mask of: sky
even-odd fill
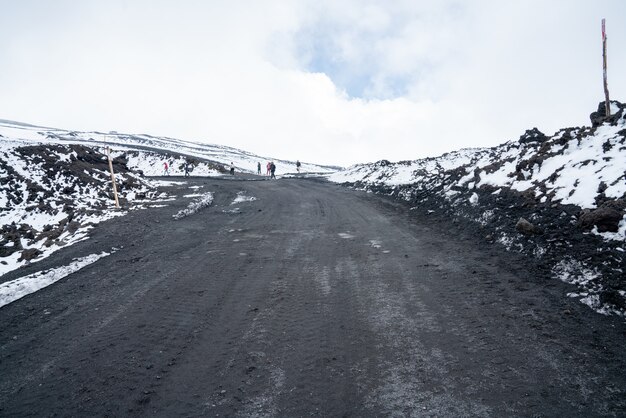
[[[536,127],[548,135],[563,127],[589,125],[589,114],[603,101],[601,19],[607,18],[610,99],[626,101],[626,4],[620,0],[514,0],[502,1],[480,0],[291,0],[135,0],[0,0],[0,118],[52,127],[89,131],[142,133],[230,146],[270,157],[344,166],[386,159],[392,161],[423,158],[466,147],[494,146],[518,138],[527,129]]]

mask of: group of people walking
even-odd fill
[[[266,175],[271,177],[272,178],[276,178],[275,175],[276,166],[273,161],[268,161],[266,165]],[[262,167],[260,162],[258,162],[257,165],[257,175],[262,175]],[[300,172],[301,166],[301,164],[299,160],[297,160],[296,165],[297,172]]]
[[[276,165],[273,161],[268,161],[266,165],[266,175],[275,180]],[[185,177],[189,177],[190,173],[193,169],[193,165],[188,161],[186,159],[182,165]],[[170,176],[170,162],[164,160],[163,165],[163,175]],[[234,176],[235,173],[235,166],[233,162],[231,162],[229,168],[229,173]],[[257,174],[262,176],[262,167],[260,161],[257,164]],[[296,168],[299,173],[302,165],[299,160],[296,163]]]
[[[275,177],[276,165],[272,162],[267,162],[266,169],[266,175],[270,176],[270,178],[277,178]],[[261,176],[261,164],[259,161],[257,164],[257,174]]]
[[[189,177],[191,170],[192,172],[193,166],[188,162],[190,161],[185,161],[182,166],[184,173],[184,177]],[[169,176],[170,174],[170,165],[168,161],[164,161],[163,166],[163,175],[165,176]]]

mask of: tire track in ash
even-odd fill
[[[233,387],[226,390],[226,396],[234,389],[238,395],[229,400],[225,395],[220,404],[218,395],[212,398],[210,413],[226,414],[235,412],[242,415],[270,415],[275,413],[291,416],[306,414],[337,415],[362,410],[362,397],[365,391],[354,384],[356,376],[364,371],[353,366],[363,358],[368,358],[375,344],[365,324],[355,320],[358,307],[351,303],[352,284],[340,278],[335,282],[330,269],[336,253],[346,246],[339,235],[343,231],[326,218],[334,217],[336,210],[326,199],[312,203],[304,193],[296,202],[290,201],[294,196],[280,196],[281,204],[290,208],[288,212],[275,211],[274,216],[283,229],[269,229],[280,237],[274,245],[280,255],[280,265],[265,294],[267,303],[259,309],[248,332],[239,342],[234,359],[229,364],[247,365],[244,375],[238,370],[229,370],[230,380],[243,382],[246,396],[242,396],[242,388]],[[320,260],[331,260],[331,264],[320,266]],[[365,367],[370,374],[375,371],[374,365]],[[318,286],[326,279],[324,287]]]
[[[491,415],[498,416],[533,410],[540,412],[545,410],[543,399],[553,397],[549,407],[553,411],[604,411],[609,415],[618,410],[617,391],[598,399],[603,391],[597,383],[597,378],[610,382],[618,371],[613,365],[605,371],[590,373],[588,362],[581,363],[562,356],[550,340],[563,332],[559,316],[544,310],[542,316],[551,315],[550,332],[539,333],[523,318],[515,315],[546,301],[545,288],[538,287],[526,298],[513,291],[525,280],[494,266],[489,257],[459,242],[445,242],[445,237],[422,242],[417,232],[403,226],[397,218],[393,225],[401,224],[401,229],[390,228],[388,235],[382,234],[381,249],[401,257],[382,257],[382,263],[375,260],[357,263],[347,262],[344,270],[352,271],[354,280],[361,280],[357,292],[370,312],[368,317],[387,347],[381,354],[385,360],[381,365],[382,377],[373,388],[368,399],[368,406],[385,414],[402,413],[406,415],[431,416]],[[433,251],[433,247],[448,248],[450,252]],[[578,351],[577,342],[571,341],[572,351]],[[588,357],[581,349],[577,357]],[[545,385],[546,379],[557,383]],[[499,318],[508,318],[501,324]]]
[[[204,290],[195,291],[195,278],[203,276],[190,264],[186,269],[176,265],[157,262],[162,261],[155,257],[151,260],[157,278],[144,283],[136,282],[138,289],[130,297],[123,295],[124,303],[108,309],[107,315],[97,322],[86,324],[87,334],[81,336],[81,340],[72,339],[63,341],[57,338],[55,342],[63,351],[52,363],[48,362],[35,376],[42,383],[33,390],[21,391],[18,406],[13,407],[10,398],[2,406],[17,411],[21,408],[32,412],[45,401],[46,413],[66,410],[67,401],[76,402],[76,411],[96,414],[104,407],[100,404],[94,404],[94,394],[100,397],[108,391],[101,388],[115,389],[120,386],[127,390],[125,397],[131,398],[127,404],[121,399],[106,406],[107,413],[122,414],[135,411],[149,401],[160,379],[176,361],[176,355],[187,347],[179,341],[189,341],[197,330],[194,326],[200,313],[206,311],[206,302],[199,299]],[[171,298],[172,287],[183,285],[190,290],[182,299]],[[173,255],[184,253],[188,248],[168,245],[167,252]],[[113,265],[112,275],[120,274],[120,267]],[[78,361],[79,367],[70,365]]]
[[[20,405],[24,407],[40,405],[45,400],[47,412],[65,411],[65,402],[71,398],[76,405],[78,413],[98,414],[103,405],[94,404],[95,395],[101,396],[107,392],[106,388],[113,389],[120,386],[127,391],[124,398],[107,405],[107,413],[118,415],[134,412],[148,401],[159,385],[159,381],[175,363],[177,357],[193,337],[198,318],[206,308],[206,302],[201,299],[201,293],[191,292],[183,298],[174,299],[169,296],[171,289],[167,282],[174,286],[179,285],[186,273],[174,268],[160,273],[160,279],[129,300],[127,304],[97,325],[87,338],[74,344],[72,348],[56,361],[54,367],[39,378],[43,381],[39,389],[31,390],[20,397]],[[191,271],[188,277],[197,276],[197,272]],[[47,393],[54,387],[54,396]],[[81,366],[77,368],[73,366],[77,361]],[[10,408],[10,401],[5,405]]]
[[[85,268],[78,274],[71,275],[59,282],[6,307],[1,313],[6,313],[19,310],[22,303],[37,306],[48,306],[40,322],[32,315],[26,318],[35,322],[30,332],[20,338],[14,338],[11,344],[3,344],[3,351],[6,355],[5,361],[0,362],[1,366],[11,366],[10,357],[16,357],[12,353],[30,353],[35,346],[39,352],[46,354],[37,356],[27,355],[19,355],[20,372],[9,380],[2,382],[0,393],[4,404],[12,400],[14,394],[20,392],[32,401],[24,400],[25,404],[37,404],[42,399],[46,399],[46,394],[30,396],[24,388],[31,384],[52,379],[53,374],[65,376],[71,368],[65,364],[71,361],[85,340],[119,317],[126,309],[141,298],[154,283],[120,279],[126,256],[133,260],[150,258],[145,256],[137,256],[130,248],[110,256],[106,263],[96,263]],[[3,329],[2,334],[6,335],[8,329]],[[73,328],[71,333],[65,332],[69,328]],[[42,364],[42,357],[47,360]],[[28,306],[27,311],[33,310]]]
[[[230,225],[221,229],[215,237],[216,243],[224,246],[227,268],[218,274],[233,287],[209,323],[198,336],[196,343],[166,383],[170,395],[168,401],[156,404],[157,410],[197,415],[225,413],[230,415],[243,408],[242,397],[248,399],[247,404],[272,411],[271,403],[262,397],[263,390],[256,388],[257,375],[266,359],[263,347],[267,343],[266,332],[259,324],[260,307],[267,303],[269,278],[275,278],[278,267],[275,261],[275,247],[266,246],[271,231],[279,229],[280,225],[273,222],[275,215],[282,209],[276,208],[273,214],[261,202],[250,202],[241,204],[241,212],[225,214],[232,217],[223,224]],[[268,375],[266,383],[275,388],[281,383],[281,371],[274,367]],[[267,226],[261,232],[252,227],[259,225]],[[181,388],[198,395],[190,398],[189,393],[182,393]],[[282,234],[276,233],[278,239]]]
[[[323,214],[324,210],[318,210],[319,206],[305,200],[297,203],[288,202],[296,217],[296,221],[289,217],[284,217],[282,223],[285,228],[273,233],[281,235],[281,254],[280,267],[270,285],[268,302],[255,318],[254,332],[247,336],[242,345],[248,353],[263,352],[264,363],[253,362],[249,369],[253,368],[255,375],[250,383],[264,388],[255,395],[244,402],[241,416],[298,415],[303,405],[293,399],[307,399],[306,408],[309,412],[331,411],[327,404],[334,403],[335,394],[328,390],[329,375],[327,365],[332,359],[329,348],[329,311],[320,300],[316,287],[314,262],[308,256],[313,248],[318,248],[321,239],[324,243],[326,237],[321,235],[317,218],[311,219],[311,212]]]
[[[434,400],[434,395],[428,391],[428,383],[420,379],[420,369],[427,369],[431,375],[444,374],[443,370],[437,368],[440,353],[428,350],[419,342],[424,331],[437,332],[440,328],[437,319],[427,308],[422,298],[423,289],[417,289],[412,278],[407,277],[404,254],[410,242],[401,229],[389,222],[388,218],[369,207],[356,204],[347,206],[344,201],[342,205],[332,206],[328,211],[336,221],[330,223],[329,234],[336,234],[335,245],[329,257],[324,258],[330,265],[316,266],[321,279],[320,294],[325,295],[326,274],[332,271],[333,277],[328,281],[337,284],[342,283],[346,290],[332,305],[336,315],[336,307],[345,304],[346,298],[356,300],[349,314],[351,325],[359,327],[359,334],[369,336],[362,343],[368,348],[352,358],[346,366],[353,372],[349,379],[356,382],[356,389],[351,382],[354,400],[362,399],[362,403],[352,404],[351,408],[359,408],[362,413],[369,414],[403,413],[409,415],[425,413],[425,402],[429,402],[426,408],[432,412],[455,414],[480,414],[485,412],[485,408],[476,403],[458,401],[451,397]],[[393,245],[391,252],[388,248],[387,242]]]

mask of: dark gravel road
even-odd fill
[[[165,189],[179,198],[165,207],[136,211],[98,226],[89,239],[23,270],[20,275],[68,263],[71,258],[118,248],[116,252],[38,292],[0,308],[0,416],[310,416],[626,416],[626,326],[623,319],[602,316],[564,295],[572,289],[556,280],[538,276],[520,259],[421,219],[399,203],[314,180],[251,181],[228,179],[191,179],[185,184]],[[203,186],[197,193],[214,192],[214,204],[178,221],[171,216],[190,202],[191,185]],[[257,199],[232,204],[237,194]],[[15,272],[1,278],[6,280],[19,276]]]

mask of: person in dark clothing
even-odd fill
[[[231,162],[230,169],[230,174],[233,175],[234,175],[235,171],[235,167],[233,162]]]
[[[275,179],[276,178],[275,175],[276,166],[275,166],[274,162],[271,162],[270,166],[271,178]]]
[[[301,164],[299,160],[297,160],[296,164],[298,174],[300,172]]]
[[[261,175],[261,164],[259,161],[257,164],[257,174],[260,175]]]

